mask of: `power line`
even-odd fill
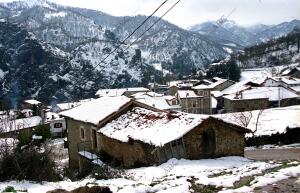
[[[119,44],[114,50],[107,54],[107,56],[103,59],[95,66],[93,68],[94,70],[97,66],[98,68],[100,64],[105,62],[106,59],[113,53],[121,47],[121,45],[122,45],[137,31],[154,15],[168,0],[166,0],[158,6],[153,13],[146,18],[136,29],[132,32],[121,42]],[[6,90],[9,92],[14,85],[17,84],[18,80],[23,76],[20,76],[14,83],[7,86]],[[76,85],[80,82],[76,80],[74,85]],[[80,81],[84,81],[88,80],[85,78]],[[85,84],[84,82],[83,84]]]
[[[139,8],[137,9],[130,15],[131,16],[126,19],[126,16],[122,17],[124,18],[123,22],[122,20],[113,31],[114,33],[118,31],[121,26],[126,24],[127,23],[134,18],[132,18],[140,9]]]
[[[178,0],[175,4],[174,3],[172,7],[171,7],[160,17],[148,28],[137,38],[130,44],[127,46],[125,50],[129,49],[134,43],[135,43],[144,35],[155,25],[162,20],[162,18],[172,10],[181,0]]]
[[[145,19],[136,29],[127,36],[124,40],[120,42],[118,46],[106,55],[97,65],[93,66],[93,69],[98,68],[100,64],[104,63],[107,58],[113,53],[121,47],[121,45],[125,44],[126,41],[134,34],[155,14],[168,0],[165,0],[162,4],[158,5],[160,6],[156,8],[154,12]],[[88,79],[86,78],[82,80],[80,81],[85,81]]]

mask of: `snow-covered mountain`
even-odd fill
[[[212,21],[206,22],[190,27],[189,30],[197,32],[201,34],[210,38],[215,41],[228,46],[228,42],[234,45],[245,47],[250,46],[264,42],[268,41],[268,40],[284,36],[290,33],[296,28],[300,28],[300,20],[293,20],[289,22],[285,22],[277,25],[269,25],[271,26],[260,24],[248,27],[244,27],[237,24],[233,21],[228,20],[221,24],[217,22]]]
[[[295,29],[290,33],[286,36],[275,39],[273,39],[263,43],[246,48],[245,48],[244,52],[239,53],[235,56],[240,66],[247,68],[254,67],[264,67],[268,66],[272,67],[277,66],[283,66],[298,63],[299,65],[300,59],[300,30]]]
[[[163,77],[163,72],[167,71],[178,74],[189,73],[196,68],[203,68],[212,61],[224,58],[228,53],[224,47],[197,33],[182,29],[166,21],[162,20],[144,35],[141,39],[137,39],[157,18],[153,18],[129,40],[123,44],[119,43],[147,17],[141,15],[130,17],[115,17],[99,11],[63,6],[43,0],[22,0],[9,3],[0,3],[0,14],[2,25],[7,25],[10,30],[1,29],[5,37],[23,31],[30,35],[34,40],[36,44],[43,45],[39,51],[46,53],[50,56],[58,54],[61,61],[52,65],[52,61],[57,61],[56,57],[40,61],[36,60],[34,65],[27,63],[25,71],[23,64],[15,61],[15,56],[23,58],[31,58],[31,52],[26,52],[20,56],[16,48],[29,39],[25,36],[17,43],[13,35],[9,40],[16,43],[7,45],[5,41],[0,43],[5,47],[3,53],[13,50],[14,54],[8,59],[0,58],[0,73],[1,83],[10,84],[19,76],[23,83],[14,91],[4,86],[1,98],[13,95],[20,98],[35,97],[46,102],[53,95],[63,98],[74,100],[83,97],[92,97],[96,90],[102,87],[112,87],[145,86],[154,72],[159,77]],[[154,66],[158,64],[162,65],[163,71],[156,71]],[[30,77],[41,77],[32,84]],[[129,49],[127,45],[135,40],[138,41]],[[24,76],[31,83],[25,84]],[[16,74],[14,70],[19,72],[23,75]],[[18,71],[18,67],[23,70]],[[19,93],[20,89],[24,93]]]
[[[39,38],[44,41],[67,51],[71,51],[87,41],[94,40],[102,40],[106,30],[110,30],[118,40],[122,40],[136,28],[146,17],[141,15],[130,17],[115,17],[99,11],[79,8],[75,8],[62,6],[42,0],[38,0],[32,1],[30,0],[4,4],[2,6],[10,10],[11,20],[22,24]],[[185,67],[189,69],[198,68],[202,68],[212,61],[225,57],[228,54],[226,49],[218,44],[199,34],[188,31],[178,27],[166,21],[163,20],[158,23],[140,39],[139,38],[134,47],[142,50],[142,55],[146,57],[147,63],[168,63],[169,71],[176,71],[176,64],[173,68],[173,59],[175,55],[188,54],[189,61],[185,62]],[[152,17],[127,43],[128,44],[136,39],[159,18]]]

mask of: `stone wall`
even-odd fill
[[[261,109],[265,109],[269,107],[269,102],[267,98],[265,99],[259,99],[241,100],[231,100],[224,98],[224,108],[225,112],[229,113],[232,112],[238,112],[256,110]]]
[[[211,119],[204,122],[201,126],[196,128],[187,134],[183,137],[187,155],[187,159],[199,159],[216,157],[227,156],[244,156],[244,133],[232,128],[227,124],[222,124],[221,122]],[[209,132],[214,133],[214,139],[209,139],[212,143],[213,141],[215,145],[211,144],[211,149],[207,149],[206,146],[209,145],[204,139],[204,135]]]
[[[95,128],[93,125],[77,121],[70,119],[66,119],[66,121],[68,132],[68,136],[69,160],[69,164],[70,168],[77,169],[79,168],[79,161],[78,148],[80,145],[83,151],[84,142],[86,142],[86,150],[90,151],[92,147],[87,143],[92,141],[92,129]],[[81,136],[80,129],[84,129],[85,133],[85,137],[81,139]]]
[[[181,109],[184,112],[196,114],[211,114],[211,103],[210,98],[198,97],[194,98],[182,98],[180,99]]]
[[[101,153],[105,153],[112,157],[116,159],[125,167],[130,167],[144,165],[150,165],[158,162],[158,159],[154,151],[155,147],[144,143],[132,140],[131,141],[127,143],[118,141],[114,139],[112,139],[100,133],[98,134],[99,148],[99,149]]]
[[[34,128],[26,128],[24,129],[18,130],[2,133],[0,133],[0,138],[12,138],[16,137],[20,134],[28,135],[32,133],[33,129]]]
[[[100,154],[106,154],[118,161],[124,167],[131,167],[152,165],[164,162],[173,157],[179,158],[196,159],[235,155],[242,156],[244,152],[244,133],[240,131],[235,127],[218,120],[210,118],[181,138],[173,141],[159,148],[139,141],[131,140],[125,143],[108,137],[100,133],[96,133],[97,141],[97,147],[93,149],[86,149],[87,151],[91,150]],[[78,154],[78,143],[93,141],[93,137],[92,130],[96,129],[93,125],[67,119],[69,150],[69,163],[71,168],[75,169],[79,169],[79,162],[80,158]],[[85,129],[85,137],[81,139],[81,129]]]

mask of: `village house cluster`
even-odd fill
[[[245,137],[257,137],[279,133],[283,134],[287,132],[287,128],[295,129],[300,127],[300,89],[299,68],[283,70],[281,75],[237,82],[226,79],[215,77],[211,79],[193,80],[180,80],[168,82],[165,86],[150,82],[148,89],[143,87],[114,89],[101,89],[95,93],[95,98],[88,99],[67,103],[60,103],[53,99],[50,106],[33,99],[25,100],[21,106],[22,111],[12,110],[0,112],[0,137],[4,138],[13,137],[22,133],[28,133],[41,124],[49,125],[53,137],[66,138],[69,155],[69,164],[71,168],[83,171],[86,165],[92,163],[101,165],[103,158],[123,167],[131,167],[144,166],[163,163],[171,158],[197,159],[236,155],[237,156],[244,156]],[[247,112],[243,116],[248,113],[251,117],[258,117],[261,119],[250,119],[246,124],[242,121],[240,112]],[[289,114],[287,121],[279,121],[284,114]],[[276,123],[276,128],[269,124],[272,119],[272,124]]]

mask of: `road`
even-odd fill
[[[245,153],[245,157],[250,159],[259,160],[300,160],[300,148],[292,148],[288,149],[269,149],[261,150],[263,149],[250,150],[246,150]]]

